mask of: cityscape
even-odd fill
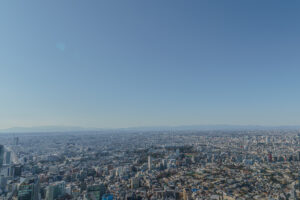
[[[265,0],[5,0],[0,1],[0,200],[300,200],[300,13],[300,1]]]
[[[61,199],[96,200],[123,200],[156,199],[211,200],[282,199],[300,199],[300,153],[299,149],[300,141],[300,132],[296,130],[253,130],[179,131],[120,131],[84,132],[44,133],[0,134],[0,160],[1,164],[0,199],[37,200],[44,199],[48,200]]]

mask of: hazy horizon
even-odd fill
[[[197,130],[201,131],[212,130],[271,130],[276,129],[281,130],[285,129],[298,130],[300,127],[300,125],[280,125],[276,126],[268,125],[243,125],[221,124],[215,124],[197,125],[184,125],[170,126],[166,125],[154,126],[149,126],[127,127],[115,127],[113,128],[109,127],[103,128],[105,127],[91,127],[69,126],[58,125],[42,126],[20,127],[13,127],[2,129],[0,129],[0,133],[18,133],[51,132],[70,132],[74,131],[77,132],[96,131],[123,130],[127,131],[134,130],[146,131],[169,130]]]

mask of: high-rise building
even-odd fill
[[[180,150],[178,149],[176,149],[176,157],[179,157],[180,153]]]
[[[150,156],[148,156],[148,169],[151,170],[152,168],[152,157]]]
[[[0,144],[0,168],[3,164],[4,160],[4,154],[5,150],[4,152],[4,146]]]
[[[300,171],[298,171],[298,188],[300,191]]]
[[[40,186],[39,179],[36,177],[31,177],[33,178],[28,178],[23,182],[20,184],[18,194],[18,200],[39,200],[40,198]]]
[[[265,136],[265,143],[268,144],[270,143],[270,137],[269,136]]]
[[[6,190],[7,178],[5,176],[1,175],[0,178],[0,187],[1,191],[5,191]]]
[[[59,182],[52,184],[47,187],[46,198],[48,200],[53,200],[61,197],[65,195],[66,194],[66,190],[65,183],[66,182],[62,181],[60,182]]]
[[[14,137],[14,140],[13,141],[14,145],[18,145],[19,143],[19,138],[18,137]]]
[[[22,174],[22,165],[15,164],[17,165],[12,165],[11,168],[11,173],[13,177],[20,177]]]
[[[7,151],[6,153],[5,151],[5,164],[10,164],[11,162],[11,151]]]
[[[167,167],[167,159],[163,159],[162,162],[163,168],[166,169]]]
[[[6,177],[12,176],[12,170],[10,165],[2,165],[0,172],[0,175],[4,175]]]

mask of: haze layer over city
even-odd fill
[[[300,2],[272,0],[259,1],[215,0],[150,0],[97,0],[83,1],[77,0],[25,1],[18,0],[0,2],[0,200],[236,200],[300,200],[300,95],[298,91],[300,68],[300,25]]]

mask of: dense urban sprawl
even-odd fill
[[[176,199],[193,199],[197,200],[206,199],[218,200],[249,199],[300,199],[299,175],[300,165],[300,139],[298,131],[288,130],[244,130],[242,131],[148,131],[93,132],[57,133],[5,134],[0,135],[0,164],[1,168],[0,187],[0,199],[37,200],[43,199],[50,200],[56,199],[103,200]]]

